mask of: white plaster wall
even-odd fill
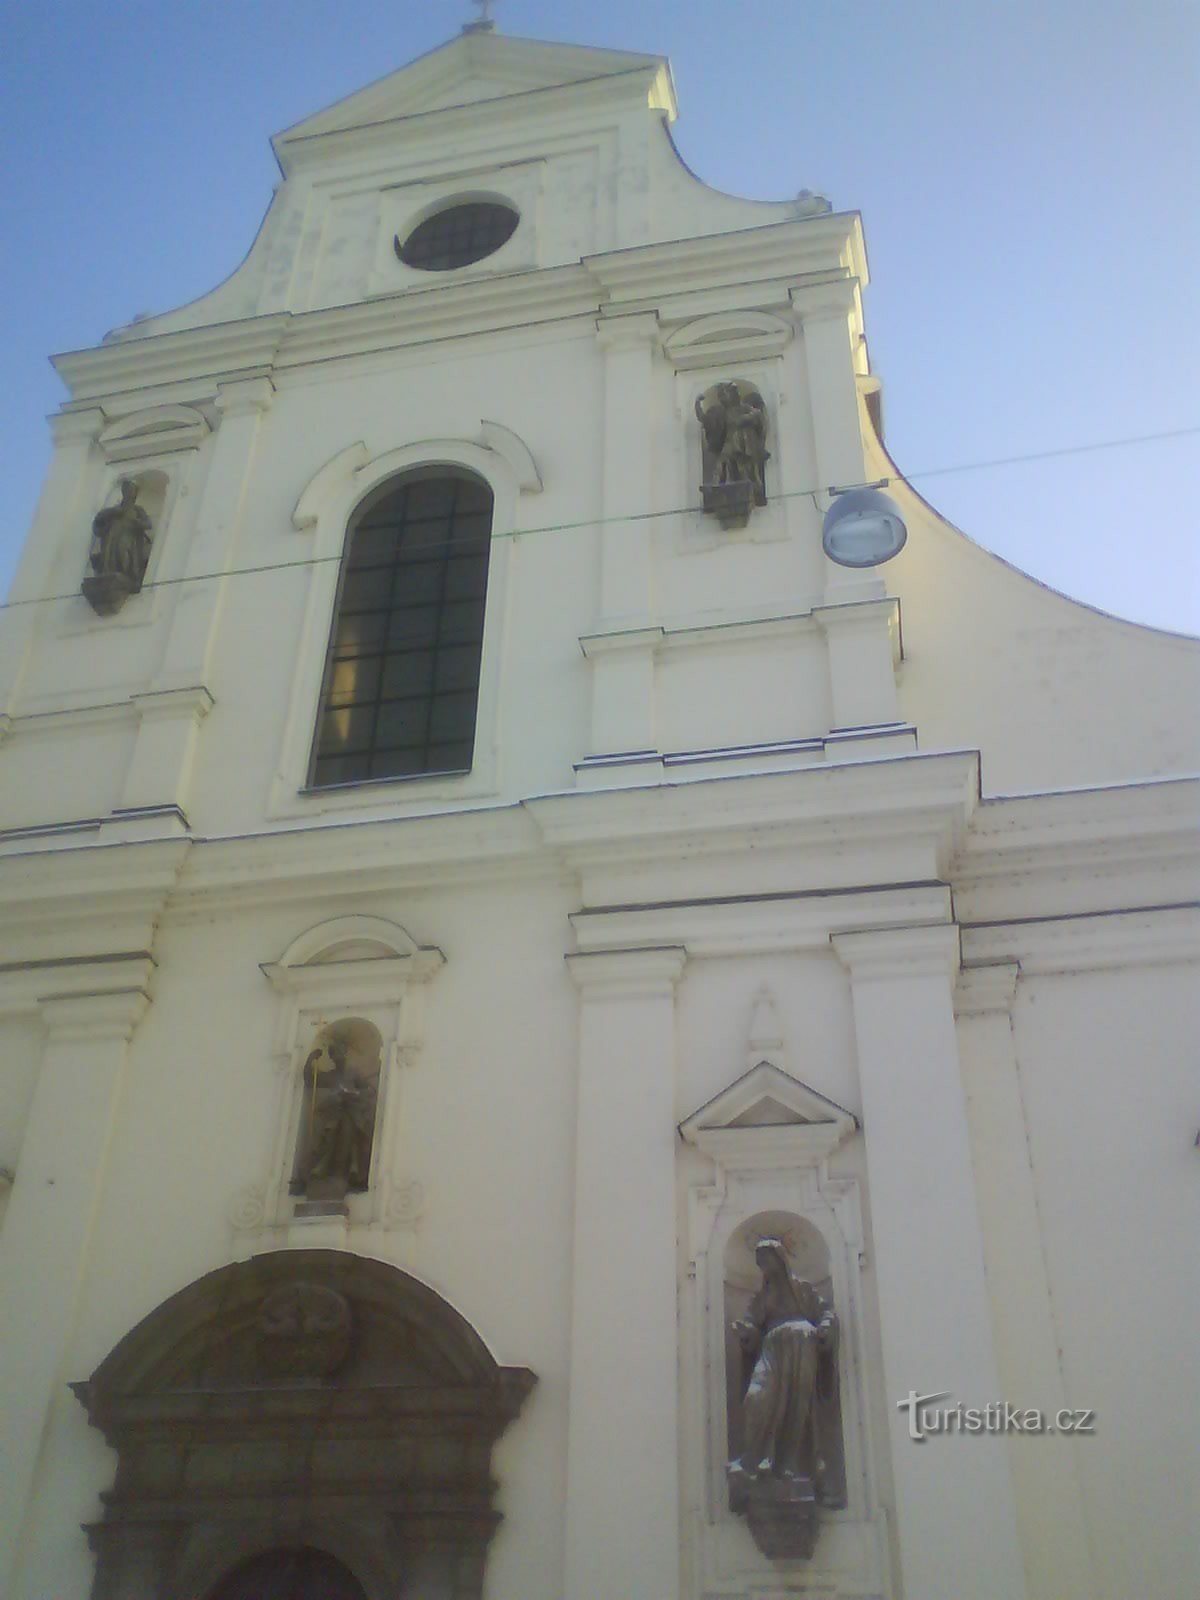
[[[909,528],[908,545],[882,572],[902,606],[905,660],[899,678],[902,712],[918,726],[922,748],[980,748],[984,792],[1000,795],[1200,771],[1200,641],[1147,628],[1099,613],[1042,585],[971,542],[895,476],[896,469],[876,443],[864,418],[871,476],[889,476]]]
[[[353,1240],[354,1247],[409,1271],[451,1302],[479,1332],[500,1363],[532,1367],[540,1381],[494,1458],[503,1522],[489,1565],[489,1595],[555,1595],[562,1578],[562,1500],[565,1442],[576,998],[561,957],[567,904],[560,889],[546,885],[370,897],[165,926],[160,937],[157,996],[132,1044],[108,1171],[94,1225],[79,1318],[64,1379],[86,1378],[119,1339],[168,1296],[249,1248],[234,1237],[226,1209],[239,1187],[262,1179],[273,1139],[275,996],[259,970],[305,928],[347,909],[397,920],[448,957],[426,995],[426,1043],[415,1063],[403,1070],[399,1149],[384,1154],[424,1191],[424,1212],[415,1231],[373,1231]],[[113,1460],[66,1389],[56,1397],[35,1485],[25,1564],[10,1600],[83,1600],[90,1584],[90,1558],[76,1528],[99,1513],[95,1496],[111,1481]]]
[[[1200,984],[1194,963],[1119,972],[1111,971],[1021,979],[1014,1018],[1016,1049],[1068,1406],[1095,1408],[1095,1437],[1077,1439],[1072,1450],[1081,1478],[1099,1600],[1124,1600],[1133,1593],[1180,1595],[1192,1592],[1200,1565],[1196,1511],[1200,1487],[1195,1431],[1200,1396],[1192,1335],[1200,1312],[1194,1261],[1196,1150],[1195,1040],[1200,1022]],[[1064,1439],[1042,1440],[1044,1450],[1072,1449]]]

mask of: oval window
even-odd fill
[[[497,251],[513,235],[519,220],[519,214],[507,204],[491,201],[475,201],[450,206],[426,218],[403,241],[397,236],[394,242],[396,254],[403,263],[418,270],[445,271],[471,264]]]

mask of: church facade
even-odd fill
[[[10,1600],[233,1600],[268,1593],[395,1600],[1112,1600],[1187,1592],[1197,1572],[1193,1241],[1200,924],[1200,645],[1094,613],[974,547],[907,486],[886,451],[862,318],[867,266],[860,220],[818,198],[756,203],[706,189],[673,149],[674,87],[663,59],[505,38],[482,26],[275,138],[283,180],[245,263],[210,295],[56,360],[66,387],[49,475],[0,631],[0,1389],[0,1592]],[[858,546],[842,492],[883,484],[891,547]]]

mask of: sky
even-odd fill
[[[690,168],[718,190],[779,200],[809,188],[863,215],[872,279],[864,301],[872,365],[883,381],[887,445],[912,485],[973,539],[1049,585],[1103,610],[1163,629],[1200,634],[1200,384],[1200,195],[1200,5],[1192,0],[527,0],[496,0],[497,27],[513,35],[660,53],[671,57],[681,109],[674,137]],[[452,37],[477,8],[463,0],[0,0],[0,213],[3,217],[0,425],[0,591],[6,590],[50,458],[46,417],[67,398],[47,356],[97,343],[112,326],[187,302],[225,278],[247,251],[278,178],[268,137]]]

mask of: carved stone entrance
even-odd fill
[[[363,1588],[341,1563],[321,1550],[301,1548],[268,1552],[241,1564],[211,1592],[210,1600],[367,1600]]]
[[[469,1324],[433,1291],[393,1267],[345,1252],[296,1250],[267,1254],[220,1269],[185,1289],[147,1316],[75,1392],[119,1457],[102,1519],[87,1530],[98,1559],[92,1600],[276,1600],[373,1600],[480,1600],[488,1544],[499,1521],[490,1470],[492,1448],[537,1380],[527,1368],[500,1368]]]

